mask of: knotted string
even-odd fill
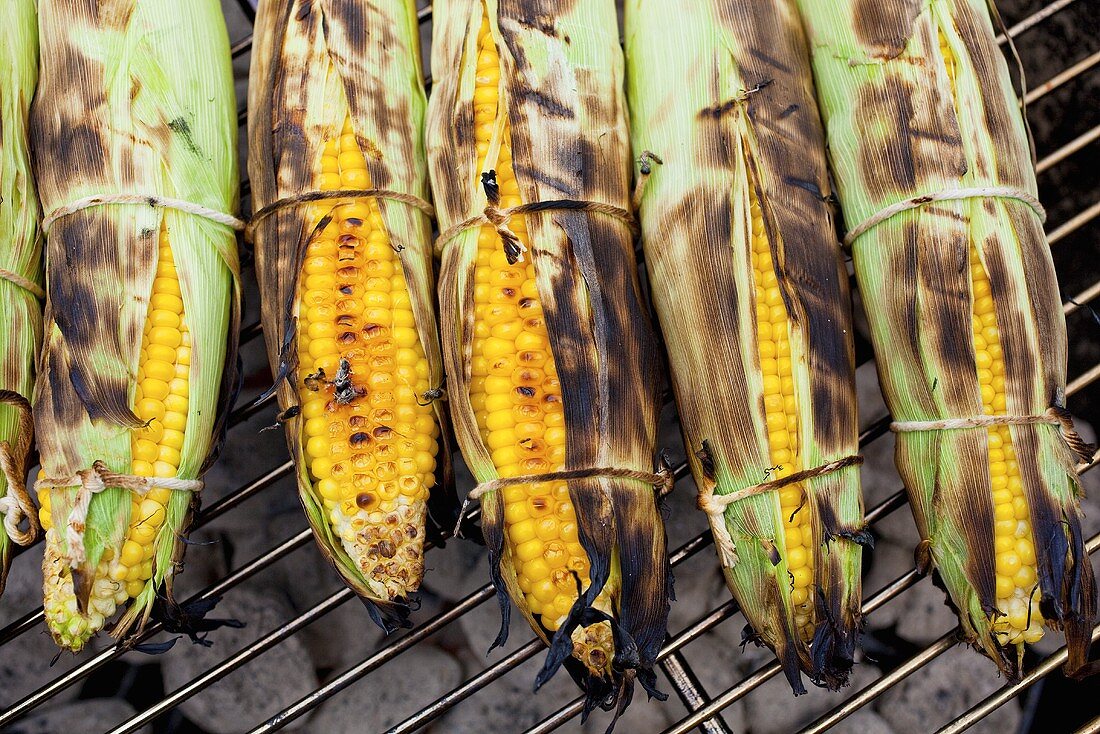
[[[500,208],[500,194],[495,171],[490,170],[480,175],[487,199],[487,205],[481,214],[474,215],[450,227],[441,233],[435,244],[436,253],[441,254],[444,246],[464,231],[474,227],[492,225],[500,236],[508,263],[512,265],[522,260],[527,248],[507,224],[513,215],[559,210],[583,211],[603,214],[626,224],[634,236],[639,233],[639,227],[632,213],[621,207],[606,203],[565,199],[542,201]]]
[[[112,472],[102,460],[96,460],[91,469],[82,470],[71,478],[41,478],[35,482],[35,491],[44,489],[78,487],[76,498],[69,516],[66,532],[70,563],[74,568],[84,562],[85,554],[83,540],[87,515],[93,495],[109,487],[128,490],[144,495],[155,488],[183,491],[198,492],[204,487],[201,479],[182,479],[174,477],[144,477]]]
[[[777,491],[787,486],[805,481],[852,466],[861,465],[864,460],[862,456],[851,455],[814,468],[794,473],[785,477],[750,486],[725,494],[715,494],[716,483],[712,481],[704,482],[700,488],[698,499],[698,508],[709,516],[716,544],[724,566],[731,567],[738,561],[735,543],[724,520],[724,513],[729,506],[743,500],[766,492]]]

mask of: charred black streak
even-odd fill
[[[359,397],[366,394],[365,388],[357,388],[352,381],[352,373],[350,362],[345,359],[341,359],[336,375],[333,381],[334,393],[334,397],[336,404],[345,405],[349,404]]]
[[[819,186],[816,182],[788,176],[784,176],[783,181],[787,184],[803,189],[814,195],[814,197],[823,202],[827,201],[828,197],[824,196]]]
[[[519,99],[530,100],[544,112],[554,117],[558,117],[564,119],[573,119],[575,115],[574,111],[536,89],[529,87],[522,86],[517,89]]]
[[[800,109],[800,106],[797,104],[791,104],[777,115],[777,119],[784,119]]]
[[[709,439],[704,439],[700,448],[696,453],[697,458],[699,459],[704,476],[709,480],[714,481],[716,480],[715,466],[711,451],[710,443]]]
[[[786,64],[758,48],[754,48],[750,51],[753,57],[776,69],[781,71],[785,74],[792,74],[792,69]]]
[[[537,14],[532,16],[524,14],[517,17],[517,22],[524,26],[534,29],[550,37],[557,37],[557,31],[553,17],[547,14]]]
[[[312,0],[302,0],[298,10],[295,15],[295,20],[302,21],[309,17],[312,11]]]
[[[194,154],[199,155],[200,151],[194,140],[190,126],[183,117],[178,117],[166,123],[169,129],[183,138],[185,146]]]

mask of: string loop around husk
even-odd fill
[[[494,170],[482,173],[482,183],[486,193],[487,203],[483,211],[453,225],[442,232],[436,240],[435,249],[437,255],[441,255],[444,247],[457,236],[469,229],[491,224],[500,236],[508,262],[512,264],[522,261],[527,248],[508,225],[511,216],[550,211],[582,211],[602,214],[625,223],[635,237],[640,233],[639,225],[631,212],[619,206],[601,202],[567,199],[561,199],[531,202],[511,207],[499,207],[500,196]]]
[[[19,413],[19,421],[14,442],[0,441],[0,467],[7,484],[4,496],[0,496],[0,512],[7,535],[16,543],[22,546],[28,546],[37,538],[40,528],[36,509],[26,489],[26,458],[30,450],[33,433],[33,424],[31,407],[27,399],[15,391],[0,390],[0,404],[13,406]]]
[[[794,473],[785,477],[756,484],[725,494],[715,494],[716,483],[712,481],[703,482],[700,487],[697,504],[698,508],[709,516],[716,545],[724,566],[731,567],[737,563],[736,545],[724,520],[724,513],[729,506],[750,497],[773,491],[849,467],[862,464],[864,460],[861,455],[850,455],[813,468]]]
[[[655,472],[650,472],[624,468],[608,467],[564,470],[531,475],[497,478],[481,482],[468,492],[460,510],[454,534],[457,536],[467,508],[472,501],[478,500],[488,492],[498,491],[513,486],[591,478],[617,478],[638,480],[655,487],[659,496],[663,496],[672,490],[675,480],[674,472],[667,466],[663,466]]]
[[[1014,187],[992,186],[982,187],[947,189],[937,192],[913,196],[885,207],[850,229],[843,239],[844,248],[850,248],[857,239],[875,227],[898,214],[937,201],[954,201],[975,198],[1004,198],[1018,200],[1028,205],[1044,223],[1046,219],[1046,212],[1037,198],[1030,193]]]
[[[244,230],[245,223],[232,215],[191,202],[153,194],[114,193],[116,194],[97,194],[84,197],[56,208],[43,219],[41,226],[43,233],[47,233],[55,221],[91,207],[107,205],[139,205],[144,204],[154,208],[171,209],[199,216],[238,231]]]
[[[435,212],[434,207],[427,201],[412,194],[379,188],[364,189],[317,190],[296,194],[279,199],[253,213],[245,229],[246,240],[252,241],[257,224],[273,214],[283,209],[308,203],[341,199],[374,198],[386,199],[400,202],[419,210],[430,218],[434,218]]]
[[[1085,441],[1076,430],[1071,413],[1063,407],[1052,405],[1041,415],[1020,416],[1012,415],[987,415],[924,421],[895,421],[890,424],[890,430],[894,432],[915,432],[937,430],[950,430],[969,429],[1005,425],[1051,424],[1059,426],[1063,440],[1082,462],[1092,462],[1096,447]]]
[[[144,495],[153,489],[158,488],[181,491],[200,492],[204,487],[201,479],[183,479],[175,477],[146,477],[112,472],[102,460],[96,460],[90,469],[82,470],[72,477],[66,478],[42,477],[35,482],[35,490],[77,487],[77,494],[69,515],[66,531],[66,539],[70,564],[74,569],[85,561],[84,541],[85,526],[92,496],[108,488],[116,488],[128,490]]]

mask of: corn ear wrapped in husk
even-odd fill
[[[182,555],[182,538],[198,496],[192,491],[157,486],[140,493],[111,474],[195,481],[210,464],[224,434],[226,410],[236,384],[236,343],[239,321],[239,269],[235,234],[229,225],[195,213],[144,202],[90,206],[57,218],[49,228],[46,246],[47,299],[44,344],[33,404],[43,473],[39,493],[46,536],[44,567],[45,616],[57,644],[76,651],[128,601],[129,606],[112,631],[117,636],[144,625],[157,602],[171,604],[171,583]],[[41,1],[42,77],[32,113],[32,141],[39,192],[46,215],[88,197],[122,195],[170,199],[233,215],[238,201],[236,113],[227,32],[216,0],[192,1],[184,10],[170,0]],[[94,491],[96,477],[109,477],[101,491]],[[85,519],[78,510],[90,496]]]
[[[1023,120],[985,0],[937,0],[920,4],[895,0],[829,3],[801,0],[833,167],[852,244],[856,273],[869,320],[882,387],[897,426],[896,458],[922,538],[917,562],[938,569],[968,637],[1012,680],[1019,677],[1024,643],[1041,638],[1044,625],[1065,631],[1069,649],[1068,672],[1083,673],[1096,611],[1096,588],[1081,531],[1073,437],[1055,421],[1065,418],[1066,331],[1054,268],[1035,200],[1036,183]],[[929,421],[974,419],[1010,422],[921,429]],[[860,225],[893,205],[885,219],[868,229]],[[1032,416],[1046,422],[1019,423]]]
[[[0,277],[0,322],[6,326],[0,340],[0,393],[0,442],[6,443],[14,464],[12,468],[15,487],[11,486],[5,473],[0,472],[0,495],[16,502],[21,492],[24,497],[25,462],[32,438],[24,420],[34,382],[35,363],[42,335],[42,306],[39,295],[26,284],[42,289],[42,249],[39,234],[40,213],[31,167],[27,135],[29,110],[38,77],[38,34],[34,0],[3,0],[0,4],[5,21],[0,28],[0,268],[27,283],[15,283],[10,277]],[[0,594],[3,590],[15,542],[27,543],[36,536],[39,528],[36,513],[29,513],[27,528],[16,526],[14,536],[10,537],[6,527],[0,530]],[[10,506],[0,519],[14,521],[21,512]]]
[[[428,151],[443,248],[439,290],[443,352],[456,437],[478,482],[574,470],[617,469],[647,477],[653,469],[659,385],[656,345],[636,276],[631,233],[621,218],[630,205],[630,157],[622,85],[623,65],[612,1],[572,2],[449,0],[435,4],[432,67],[434,85],[428,114]],[[653,694],[655,677],[651,669],[665,634],[670,590],[664,533],[651,479],[601,475],[506,486],[481,495],[482,528],[490,553],[490,570],[505,617],[497,645],[506,639],[509,596],[551,650],[536,687],[563,665],[586,691],[585,715],[596,705],[621,710],[629,702],[635,677]],[[613,205],[621,216],[574,208],[511,216],[503,225],[506,235],[489,225],[452,229],[491,204],[507,207],[563,200]]]
[[[691,469],[703,494],[726,495],[854,456],[858,451],[853,352],[847,279],[831,219],[823,133],[814,103],[809,59],[796,8],[790,0],[769,3],[630,0],[626,6],[626,45],[634,151],[651,151],[662,163],[642,161],[652,171],[644,182],[640,213],[652,295],[664,333]],[[846,684],[861,623],[860,594],[861,543],[866,543],[857,461],[839,469],[744,498],[710,514],[726,578],[757,638],[775,651],[796,694],[804,692],[800,670],[820,685],[836,688]]]
[[[257,20],[250,89],[250,164],[254,211],[278,207],[257,223],[254,234],[267,344],[303,505],[320,547],[347,584],[363,598],[376,622],[388,631],[408,624],[409,597],[420,584],[430,495],[434,497],[434,524],[453,528],[455,507],[446,446],[440,435],[446,411],[437,391],[443,381],[434,303],[431,238],[423,132],[425,102],[414,1],[375,3],[299,1],[262,4]],[[307,192],[374,189],[392,192],[384,196],[331,198],[279,207],[278,202]]]

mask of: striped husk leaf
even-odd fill
[[[0,28],[0,268],[42,288],[42,249],[39,234],[40,212],[32,174],[28,144],[28,117],[38,75],[38,34],[34,0],[5,0],[0,3],[5,21]],[[0,390],[16,392],[29,401],[34,383],[34,366],[42,336],[42,304],[36,293],[0,276],[0,321],[5,327],[0,339]],[[30,445],[31,435],[20,436],[20,413],[15,405],[0,403],[0,442],[7,442],[13,453],[21,440]],[[14,542],[0,527],[0,595],[3,591]],[[0,471],[0,496],[14,497],[6,477]],[[12,455],[17,462],[16,473],[23,474],[25,457]],[[32,538],[38,530],[37,517],[32,517],[28,532]]]
[[[223,438],[228,404],[236,385],[236,344],[239,321],[239,266],[232,228],[195,214],[138,203],[88,207],[54,221],[46,242],[47,297],[44,344],[33,404],[43,473],[48,480],[64,481],[102,461],[113,472],[131,474],[135,431],[156,428],[135,412],[156,274],[175,272],[190,340],[190,366],[180,362],[188,400],[175,477],[194,480],[209,466]],[[120,194],[173,198],[232,215],[238,202],[236,113],[227,32],[216,0],[190,2],[185,13],[170,0],[80,0],[76,2],[39,2],[42,74],[31,120],[36,173],[43,209],[47,213],[88,196]],[[120,558],[128,527],[146,522],[132,513],[141,499],[128,490],[112,486],[91,495],[81,549],[68,546],[70,512],[77,497],[76,484],[39,493],[54,528],[48,532],[44,565],[47,621],[58,644],[76,650],[113,615],[116,597],[131,604],[113,630],[117,636],[145,623],[158,597],[171,603],[171,581],[183,553],[182,537],[198,495],[172,489],[160,510],[147,574],[130,589],[104,575],[104,568]],[[174,266],[161,254],[169,241]]]
[[[471,227],[444,241],[439,289],[443,349],[455,435],[478,482],[497,478],[495,436],[482,430],[487,410],[473,407],[472,389],[485,390],[477,400],[489,404],[487,378],[474,375],[488,354],[488,331],[479,333],[483,295],[539,314],[524,322],[528,341],[538,343],[539,365],[520,373],[546,377],[532,387],[514,387],[517,413],[539,400],[547,416],[559,415],[565,432],[564,450],[550,448],[550,427],[545,438],[524,438],[500,451],[544,456],[511,464],[511,476],[609,467],[650,473],[654,465],[659,382],[656,343],[637,281],[630,229],[607,213],[559,209],[513,217],[507,226],[524,231],[527,250],[518,261],[500,254],[506,243],[489,228]],[[443,232],[485,209],[494,180],[501,184],[502,198],[531,203],[565,199],[630,208],[630,151],[622,91],[623,69],[614,4],[609,0],[581,2],[449,0],[434,4],[432,64],[433,88],[428,117],[429,160],[440,228]],[[529,485],[528,509],[537,515],[550,504],[568,520],[559,526],[567,543],[580,543],[568,566],[576,576],[554,570],[555,612],[535,610],[517,568],[516,533],[525,532],[506,510],[509,488],[481,496],[482,526],[504,619],[497,645],[505,640],[510,597],[551,650],[536,686],[563,665],[586,691],[586,708],[625,706],[636,678],[653,691],[653,665],[666,628],[670,587],[664,534],[653,486],[635,479],[590,477]],[[519,273],[525,294],[478,274],[485,263],[500,263],[498,274]],[[534,565],[554,562],[555,540]]]
[[[831,217],[823,133],[814,103],[808,55],[794,2],[630,0],[626,6],[626,41],[632,133],[635,152],[650,151],[663,162],[642,162],[653,170],[643,184],[640,213],[652,295],[664,333],[691,470],[700,489],[724,495],[854,455],[858,450],[849,292]],[[804,693],[800,670],[818,684],[836,689],[846,683],[860,627],[861,545],[871,540],[864,528],[858,466],[853,465],[782,488],[751,496],[729,505],[723,516],[712,516],[726,578],[756,637],[774,650],[795,693]],[[777,416],[774,389],[789,380],[794,394],[782,400],[798,417],[793,431]],[[784,315],[787,326],[772,333],[773,323],[758,324],[760,313]],[[725,532],[734,541],[733,553],[721,551]]]
[[[336,264],[355,284],[342,286],[349,303],[333,305],[342,354],[392,365],[397,331],[392,313],[360,318],[364,308],[363,275],[376,267],[394,268],[411,310],[422,369],[413,388],[418,411],[436,426],[447,425],[445,403],[438,398],[443,375],[437,335],[429,215],[411,203],[385,197],[329,200],[284,206],[258,222],[254,232],[266,341],[302,502],[320,548],[347,584],[363,598],[376,622],[388,631],[408,625],[409,597],[422,580],[425,531],[453,528],[455,503],[444,436],[438,440],[437,465],[411,499],[393,500],[389,508],[377,512],[380,491],[365,465],[348,482],[365,482],[349,509],[368,515],[342,537],[332,518],[340,506],[327,502],[306,450],[310,401],[335,394],[332,369],[323,377],[308,367],[310,275],[315,243],[330,228],[339,225],[341,249]],[[372,4],[348,0],[296,1],[261,5],[257,20],[250,81],[249,158],[254,212],[293,196],[320,190],[318,173],[327,141],[341,140],[362,153],[368,177],[362,185],[347,176],[331,184],[336,189],[381,189],[421,200],[428,198],[423,132],[425,102],[415,4],[412,0]],[[324,405],[323,420],[338,424],[343,410],[355,411],[356,430],[368,448],[380,443],[377,437],[396,433],[395,443],[409,444],[414,437],[390,416],[392,387],[384,387],[352,358],[349,383],[358,393],[342,403],[334,397]],[[341,218],[354,207],[376,207],[377,227],[389,234],[380,259],[363,259],[366,223]]]
[[[1037,416],[1064,408],[1067,348],[1064,318],[1051,256],[1039,217],[1024,200],[983,195],[924,203],[890,217],[855,240],[853,250],[856,273],[869,321],[881,383],[895,422],[916,422],[990,415]],[[845,220],[850,230],[891,204],[940,192],[997,187],[1036,196],[1036,182],[1023,119],[985,0],[866,0],[832,3],[802,0],[801,7],[813,55],[816,83]],[[1081,531],[1075,458],[1056,425],[1042,423],[897,433],[896,458],[922,538],[917,561],[938,569],[969,639],[987,653],[1009,679],[1017,679],[1024,643],[1041,636],[1040,622],[1067,633],[1069,673],[1083,671],[1096,609],[1096,589]],[[1011,597],[1014,586],[1039,603],[1018,605]],[[1011,622],[1026,632],[1008,634],[997,631]],[[1001,494],[1013,505],[1003,517]]]

